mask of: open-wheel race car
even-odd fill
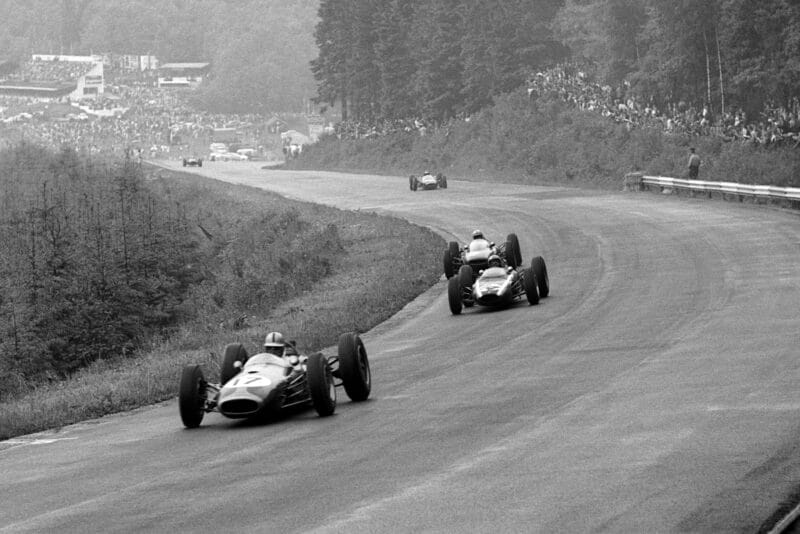
[[[488,260],[493,255],[498,255],[509,266],[516,269],[523,263],[518,238],[515,233],[508,234],[505,242],[499,245],[486,239],[480,230],[475,230],[472,235],[472,242],[462,246],[455,241],[450,241],[443,255],[443,267],[445,276],[449,279],[459,272],[461,266],[466,265],[470,266],[474,275],[488,267]]]
[[[496,254],[490,258],[488,267],[475,277],[472,267],[467,264],[461,266],[457,275],[448,280],[448,302],[452,314],[459,315],[464,307],[471,307],[476,304],[488,307],[503,307],[512,305],[525,297],[530,305],[538,304],[540,299],[549,296],[549,279],[545,262],[541,256],[533,257],[530,268],[518,269],[510,266]]]
[[[320,417],[334,414],[337,402],[336,388],[342,386],[351,401],[365,401],[371,392],[371,373],[366,350],[359,334],[352,332],[339,336],[337,357],[326,357],[321,351],[305,356],[298,353],[293,342],[287,343],[282,357],[266,352],[249,356],[241,343],[233,343],[226,346],[222,363],[219,384],[205,380],[200,364],[186,365],[182,371],[179,393],[179,410],[183,424],[188,428],[199,427],[206,412],[217,411],[227,418],[239,419],[278,414],[282,410],[290,408],[313,407]]]
[[[202,167],[203,159],[198,157],[184,157],[181,164],[185,167],[189,166],[196,167]]]
[[[444,189],[447,188],[447,179],[445,175],[441,173],[434,175],[428,171],[425,171],[421,176],[411,175],[409,177],[409,186],[411,191],[416,191],[419,189],[427,190],[440,188]]]

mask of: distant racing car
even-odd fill
[[[457,276],[450,278],[448,282],[448,304],[453,315],[461,314],[463,307],[471,307],[476,304],[488,307],[503,307],[512,305],[525,297],[530,305],[538,304],[540,299],[549,296],[549,281],[545,261],[541,256],[533,257],[530,268],[518,270],[506,264],[497,255],[493,255],[488,267],[480,272],[476,278],[470,265],[462,265]]]
[[[445,175],[441,173],[437,173],[435,176],[428,171],[425,171],[421,176],[411,175],[409,177],[409,185],[411,191],[416,191],[419,189],[427,190],[440,188],[444,189],[447,188],[447,180]]]
[[[182,163],[184,167],[190,166],[195,167],[202,167],[203,159],[198,157],[187,157],[182,159]]]
[[[336,388],[342,385],[348,397],[354,401],[365,401],[371,392],[371,373],[366,350],[359,334],[353,332],[340,335],[337,356],[327,357],[319,352],[304,356],[290,349],[288,359],[264,352],[249,356],[240,342],[226,345],[218,384],[205,380],[200,364],[187,365],[183,368],[179,387],[179,410],[183,424],[188,428],[199,427],[206,412],[217,411],[227,418],[238,419],[274,414],[291,407],[313,407],[319,416],[328,416],[334,413],[337,401]]]
[[[450,279],[458,272],[462,265],[469,265],[476,276],[479,271],[488,268],[488,260],[491,255],[496,254],[500,256],[502,260],[514,269],[522,264],[522,258],[518,238],[515,233],[508,234],[505,242],[499,245],[484,238],[481,230],[474,230],[472,242],[462,246],[456,241],[449,242],[443,256],[443,268],[446,278]]]

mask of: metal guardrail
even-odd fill
[[[647,176],[640,173],[630,173],[625,176],[624,190],[641,190],[645,187],[660,187],[662,191],[670,189],[682,189],[694,192],[707,193],[710,197],[712,193],[735,195],[740,198],[745,196],[756,198],[784,200],[795,202],[800,202],[800,188],[790,187],[780,187],[760,185],[752,185],[729,182],[714,182],[655,176]]]

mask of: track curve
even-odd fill
[[[335,417],[320,420],[311,413],[267,425],[237,424],[212,413],[195,432],[181,428],[176,401],[1,444],[0,532],[66,531],[197,530],[316,532],[585,532],[751,532],[758,529],[800,480],[800,394],[796,385],[800,370],[800,217],[795,213],[717,202],[592,192],[564,188],[482,184],[448,180],[448,190],[409,192],[406,178],[315,172],[266,171],[253,164],[217,163],[192,171],[213,178],[270,189],[294,198],[401,216],[463,242],[475,226],[499,242],[510,232],[518,233],[525,264],[536,254],[547,260],[552,292],[540,305],[490,312],[475,308],[451,317],[442,281],[386,323],[363,335],[373,365],[373,399],[363,404],[340,403]]]

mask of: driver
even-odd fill
[[[503,267],[503,262],[502,258],[498,255],[496,254],[492,254],[488,259],[488,266],[489,268],[496,267]]]
[[[293,342],[287,343],[280,332],[271,332],[266,335],[264,346],[264,352],[281,358],[291,365],[295,371],[299,371],[307,359],[305,356],[300,356],[297,351]]]
[[[490,248],[494,248],[494,243],[488,241],[481,230],[477,229],[472,232],[472,241],[467,245],[465,247],[466,250],[475,250]],[[473,249],[473,245],[475,248]]]

